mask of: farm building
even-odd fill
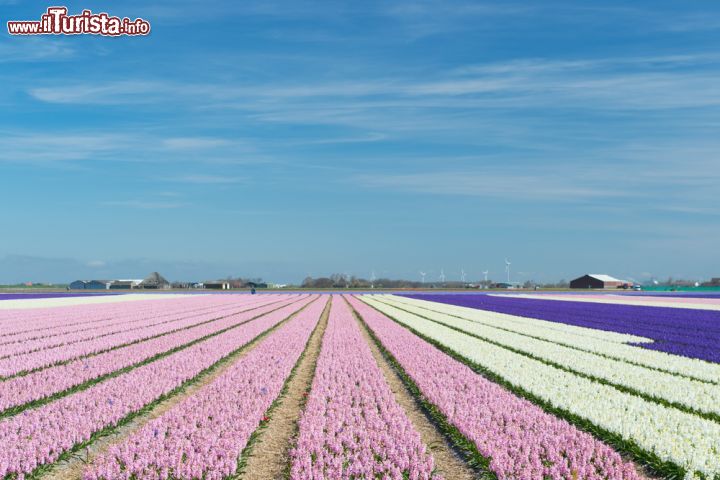
[[[107,280],[91,280],[87,282],[86,283],[85,289],[99,290],[106,289],[107,289],[109,281]]]
[[[77,280],[69,284],[69,288],[73,290],[86,290],[91,289],[96,290],[105,289],[120,290],[143,289],[167,289],[171,287],[171,284],[157,272],[153,272],[146,279],[127,279],[105,280]]]
[[[107,280],[77,280],[70,283],[69,288],[73,290],[103,290],[108,288],[108,283],[111,283]]]
[[[170,289],[171,285],[164,277],[157,272],[152,272],[150,275],[139,283],[138,288],[147,289]]]
[[[629,282],[624,281],[604,274],[587,274],[570,281],[570,288],[577,289],[593,289],[626,288],[629,286]]]
[[[120,280],[114,280],[109,283],[108,289],[119,290],[125,290],[138,288],[142,280],[134,279],[122,279]]]
[[[231,285],[229,281],[225,280],[219,280],[217,281],[211,281],[203,282],[203,288],[208,289],[223,290],[227,290],[231,289]]]

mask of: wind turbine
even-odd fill
[[[507,277],[507,282],[509,285],[510,281],[510,269],[511,263],[506,257],[505,261]]]
[[[445,281],[445,278],[444,269],[441,268],[441,272],[439,278],[442,284],[443,283],[444,285]]]
[[[488,279],[488,276],[489,270],[486,270],[482,272],[484,275],[484,280],[487,284]]]
[[[373,271],[372,269],[370,281],[371,281],[371,289],[374,289],[374,282],[376,278],[374,269]]]
[[[464,283],[465,283],[466,279],[466,274],[463,268],[461,268],[461,282]]]
[[[422,282],[424,285],[425,281],[426,272],[420,271],[419,274],[420,274],[422,278]]]

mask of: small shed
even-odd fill
[[[74,281],[69,284],[69,288],[73,290],[82,290],[86,289],[86,285],[87,281],[81,280],[78,280]]]
[[[105,280],[77,280],[69,283],[69,288],[73,290],[103,290],[108,288],[109,281]]]
[[[205,289],[224,290],[231,290],[231,283],[226,280],[219,280],[217,281],[211,281],[203,282]]]
[[[141,281],[139,280],[115,280],[109,283],[108,289],[117,290],[127,290],[137,288],[137,287]]]
[[[571,281],[569,286],[573,289],[598,289],[621,288],[629,286],[627,282],[605,274],[586,274]]]
[[[98,290],[104,290],[108,288],[108,283],[110,282],[106,280],[89,280],[91,281],[87,281],[85,285],[85,289]]]

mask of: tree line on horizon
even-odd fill
[[[486,281],[482,280],[473,282],[464,282],[452,280],[442,282],[440,281],[427,281],[425,282],[402,279],[379,278],[374,280],[370,280],[354,276],[335,273],[327,277],[322,277],[314,278],[308,275],[301,283],[301,288],[315,288],[319,289],[338,288],[358,288],[362,289],[379,288],[393,288],[397,289],[406,288],[489,288],[498,282],[491,280]],[[538,284],[530,279],[522,284],[522,288],[532,288],[536,286],[541,286],[545,288],[567,288],[569,285],[567,281],[561,280],[558,282],[543,284]]]

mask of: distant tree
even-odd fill
[[[335,288],[345,288],[347,284],[346,281],[345,276],[341,274],[337,273],[333,273],[330,277],[330,278],[332,282],[332,287]]]
[[[315,288],[333,288],[334,284],[333,280],[330,278],[326,277],[322,277],[317,279],[316,279],[313,286]]]

